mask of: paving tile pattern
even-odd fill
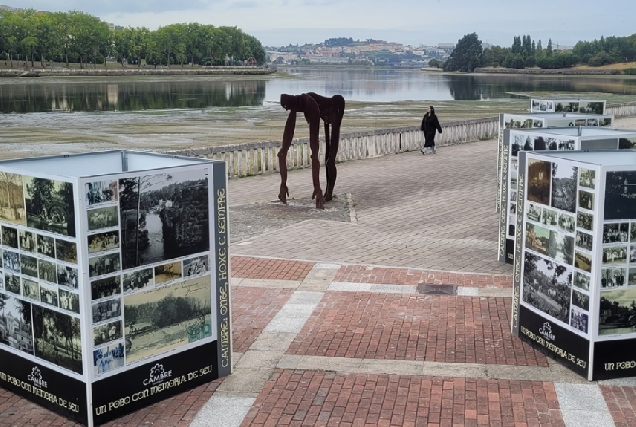
[[[105,424],[104,427],[134,427],[143,426],[166,427],[188,427],[198,412],[211,397],[223,380],[219,379],[210,383],[202,385],[149,406],[138,411]],[[80,427],[80,425],[69,421],[65,418],[14,394],[0,387],[0,427],[51,426]]]
[[[412,376],[358,374],[340,375],[330,372],[277,370],[262,391],[241,426],[368,426],[405,427],[426,426],[430,427],[455,426],[513,426],[517,427],[544,426],[564,427],[554,387],[551,383],[523,381],[490,380]]]
[[[272,259],[236,256],[231,256],[231,275],[235,278],[265,279],[276,280],[303,280],[316,263],[310,262],[292,261],[284,259]]]
[[[512,266],[497,261],[498,216],[495,211],[497,143],[491,140],[440,148],[435,156],[423,156],[418,152],[414,152],[338,164],[338,178],[335,190],[337,194],[351,193],[358,224],[314,219],[291,225],[280,230],[250,238],[249,245],[231,244],[232,255],[263,256],[314,261],[393,266],[451,271],[478,272],[492,274],[511,274]],[[277,173],[243,179],[230,180],[228,192],[233,206],[275,200],[281,181]],[[291,197],[309,197],[312,193],[311,170],[289,171],[288,182]],[[287,213],[293,216],[295,210],[290,208]],[[324,180],[324,169],[320,177]]]
[[[338,282],[369,283],[376,284],[417,285],[422,283],[429,284],[443,284],[482,288],[512,288],[512,276],[501,275],[459,273],[443,271],[422,270],[398,268],[386,268],[355,265],[341,267],[334,280]]]
[[[367,292],[326,292],[321,302],[289,348],[287,354],[396,360],[434,361],[439,362],[497,364],[524,366],[547,366],[547,360],[544,355],[511,335],[510,326],[511,298],[487,298],[386,294],[375,294]]]
[[[243,353],[251,346],[267,325],[280,310],[283,305],[287,302],[294,290],[293,289],[271,288],[259,288],[238,286],[232,288],[232,325],[233,351]]]
[[[636,388],[632,387],[618,386],[605,386],[601,385],[600,388],[614,421],[616,427],[636,427]]]

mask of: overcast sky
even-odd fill
[[[319,43],[330,37],[350,37],[363,40],[371,38],[415,45],[455,42],[465,34],[476,32],[483,42],[505,46],[510,46],[514,35],[529,34],[536,40],[543,39],[545,47],[550,36],[555,44],[572,46],[579,40],[591,40],[606,36],[627,36],[636,31],[630,21],[636,14],[636,0],[580,0],[576,1],[550,0],[519,1],[515,0],[328,0],[63,0],[4,0],[9,6],[51,11],[80,10],[98,17],[105,21],[125,26],[145,26],[153,29],[166,24],[182,22],[196,22],[218,26],[235,26],[256,37],[266,46],[277,46],[290,44]]]

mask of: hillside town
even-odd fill
[[[354,41],[350,38],[331,38],[320,44],[290,45],[283,47],[265,47],[266,53],[270,63],[278,65],[328,64],[341,65],[376,65],[406,68],[418,68],[427,67],[432,59],[442,63],[448,58],[455,47],[455,43],[439,43],[433,46],[425,45],[414,46],[380,40],[368,39],[364,41]],[[483,48],[490,47],[485,43]]]

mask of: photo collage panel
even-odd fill
[[[89,270],[92,304],[94,373],[100,375],[199,340],[211,336],[211,280],[209,264],[209,192],[207,170],[203,169],[124,178],[114,181],[94,182],[86,186],[86,197],[88,233]]]
[[[606,173],[601,275],[601,294],[599,312],[599,336],[636,334],[636,275],[636,192],[634,188],[636,184],[636,171],[618,171]]]
[[[80,319],[76,317],[80,312],[79,283],[77,257],[75,211],[73,184],[49,179],[31,177],[2,172],[0,178],[3,190],[0,195],[0,305],[0,345],[5,345],[34,356],[53,365],[82,374],[82,352],[80,328]]]
[[[594,212],[586,209],[595,198],[596,184],[595,171],[580,168],[567,161],[546,161],[533,158],[528,158],[525,222],[525,240],[523,292],[523,302],[550,316],[579,333],[588,334],[589,314],[589,291],[592,267],[592,233]],[[588,215],[584,224],[578,217],[582,214]],[[590,195],[584,196],[581,200],[582,192]]]
[[[510,149],[511,155],[509,163],[508,184],[508,210],[507,237],[512,240],[515,236],[515,232],[517,205],[518,177],[518,151],[558,150],[560,151],[567,150],[574,150],[577,142],[573,139],[562,139],[538,135],[518,133],[513,133],[511,136],[511,144]],[[555,197],[558,201],[559,194]],[[542,126],[533,126],[537,128]]]

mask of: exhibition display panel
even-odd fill
[[[0,161],[0,385],[75,421],[92,427],[231,372],[231,342],[226,165],[221,161],[129,151],[110,151],[97,153]]]
[[[636,236],[636,151],[575,151],[571,152],[519,152],[518,200],[513,289],[512,332],[523,340],[542,350],[589,380],[596,380],[636,376]]]
[[[515,219],[517,208],[518,156],[521,151],[533,151],[548,150],[559,151],[582,150],[606,150],[631,149],[636,147],[636,131],[624,130],[617,130],[597,127],[587,128],[565,127],[567,128],[533,129],[517,129],[504,131],[504,137],[502,163],[502,171],[499,183],[501,204],[499,235],[498,260],[512,264],[514,259]]]
[[[606,113],[606,101],[602,100],[568,99],[547,99],[531,98],[529,112],[546,113],[552,112],[592,114],[596,114],[601,115]]]
[[[557,113],[551,112],[532,113],[523,113],[517,114],[503,113],[499,115],[499,125],[497,162],[498,186],[496,205],[497,213],[501,209],[503,201],[500,197],[501,193],[501,188],[500,186],[502,171],[504,167],[503,157],[505,144],[503,138],[505,129],[525,129],[542,128],[567,127],[611,127],[615,118],[611,115],[589,113],[585,114],[576,112],[561,112]],[[604,111],[605,101],[596,101],[598,104],[603,106],[602,111]]]

